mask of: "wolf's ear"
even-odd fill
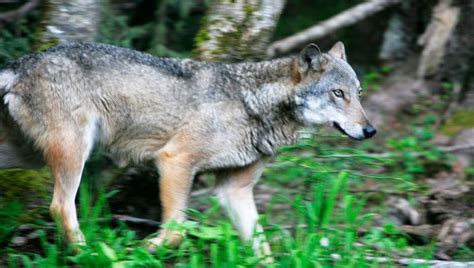
[[[322,54],[318,46],[312,43],[308,45],[300,52],[298,63],[299,67],[299,72],[302,74],[306,72],[310,67],[317,71],[321,70],[327,62],[327,60]]]
[[[338,42],[334,44],[332,48],[328,51],[328,55],[329,54],[337,58],[343,59],[343,60],[347,61],[344,44],[340,41],[338,41]]]

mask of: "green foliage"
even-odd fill
[[[52,185],[53,181],[49,173],[48,169],[45,168],[40,170],[7,169],[3,170],[0,170],[0,192],[2,193],[0,196],[0,202],[19,201],[26,202],[38,199],[45,199]]]
[[[196,48],[200,47],[202,43],[206,42],[206,41],[210,40],[210,36],[207,30],[207,27],[208,21],[206,16],[204,16],[201,21],[201,28],[196,35],[194,39],[195,46],[195,50],[193,50],[193,53],[195,57],[199,52]]]
[[[106,0],[102,5],[101,19],[101,23],[99,25],[97,42],[112,44],[123,47],[132,48],[134,43],[137,39],[142,38],[146,35],[149,29],[150,25],[146,25],[132,26],[128,25],[129,17],[124,14],[120,14],[118,11],[113,9]]]
[[[23,18],[11,24],[4,27],[0,30],[0,66],[11,60],[18,58],[26,54],[32,52],[35,40],[35,27],[31,27],[32,23],[34,25],[38,23],[40,15],[40,11],[36,11]]]
[[[114,44],[119,46],[139,49],[150,53],[157,56],[186,57],[190,57],[194,37],[198,29],[202,14],[191,14],[192,8],[197,4],[189,0],[184,1],[168,0],[156,1],[154,16],[152,19],[139,24],[132,23],[134,16],[115,9],[109,3],[104,3],[102,7],[102,15],[97,42]]]
[[[400,175],[407,179],[411,179],[415,175],[424,174],[424,177],[430,173],[426,169],[431,166],[438,166],[438,168],[442,168],[449,169],[449,157],[437,147],[432,145],[427,139],[431,138],[431,133],[427,132],[425,137],[409,136],[399,139],[389,139],[386,143],[398,153],[393,155],[393,159],[399,164],[394,166],[394,168],[399,168],[403,167]]]
[[[189,52],[177,51],[171,48],[181,47],[172,45],[176,40],[177,36],[182,38],[187,32],[192,18],[190,13],[195,4],[193,1],[188,0],[184,1],[170,0],[162,0],[155,14],[157,21],[152,30],[153,34],[151,44],[148,50],[152,54],[161,56],[182,57],[189,56]],[[174,16],[170,15],[171,11],[174,11]]]
[[[386,213],[383,203],[385,199],[384,193],[364,194],[353,191],[375,182],[382,188],[389,188],[394,192],[406,194],[424,189],[417,182],[417,178],[450,168],[451,158],[428,141],[434,136],[429,127],[439,119],[433,114],[424,117],[400,139],[394,138],[378,143],[367,141],[356,146],[337,135],[329,135],[323,131],[302,133],[305,137],[298,144],[282,149],[263,177],[263,183],[273,186],[276,190],[261,221],[272,247],[277,267],[376,267],[379,263],[373,258],[384,257],[388,259],[384,266],[397,267],[389,260],[414,251],[407,238],[397,227],[389,222],[384,222],[381,227],[374,227],[374,216]],[[47,170],[31,171],[10,170],[0,171],[0,257],[1,266],[18,267],[49,267],[68,266],[101,267],[227,267],[259,266],[259,258],[254,256],[251,245],[241,242],[228,220],[222,216],[221,210],[215,198],[202,198],[201,202],[213,205],[206,211],[188,210],[189,220],[181,224],[169,223],[166,227],[188,233],[187,237],[177,250],[162,246],[152,253],[145,250],[143,236],[122,223],[112,224],[108,200],[115,192],[106,193],[100,190],[97,196],[91,194],[91,189],[103,163],[94,156],[85,172],[85,181],[80,190],[79,216],[88,244],[78,254],[62,241],[61,232],[30,215],[48,215],[47,206],[41,206],[34,211],[24,205],[28,200],[43,200],[50,196],[49,191],[52,181]],[[164,0],[155,2],[152,19],[136,22],[133,16],[104,4],[98,41],[126,47],[133,47],[161,56],[189,56],[193,42],[199,43],[209,39],[208,32],[197,32],[200,20],[207,21],[204,17],[192,13],[193,1]],[[338,0],[327,6],[307,0],[290,1],[277,29],[277,38],[289,35],[361,1],[357,0],[346,1]],[[40,17],[38,11],[0,31],[0,64],[32,51],[36,25]],[[18,230],[18,225],[25,222],[34,222],[40,231],[40,250],[22,251],[11,248],[9,242]],[[362,82],[364,89],[378,91],[381,82],[392,69],[383,66],[366,73]],[[447,123],[447,130],[458,123],[473,126],[471,112],[458,112]],[[431,259],[433,254],[432,245],[417,248],[411,255]],[[472,256],[472,249],[461,249],[459,256]],[[466,169],[467,178],[474,178],[474,169]],[[443,85],[448,99],[452,85]],[[252,14],[252,7],[246,6],[247,15]],[[418,115],[422,107],[415,107]],[[18,196],[26,196],[24,201]],[[297,8],[304,4],[306,8]]]
[[[307,132],[313,135],[306,138],[296,145],[282,149],[273,168],[276,172],[269,174],[271,181],[286,184],[291,184],[295,177],[305,180],[304,187],[337,171],[346,170],[356,178],[373,180],[392,185],[394,190],[402,192],[409,191],[420,191],[424,189],[415,182],[416,178],[422,178],[433,175],[440,171],[450,171],[454,159],[448,154],[444,152],[430,142],[434,135],[429,126],[436,118],[432,114],[422,119],[422,125],[413,127],[409,133],[402,138],[387,138],[383,144],[375,145],[366,140],[362,146],[349,148],[334,147],[337,137],[328,135],[322,132]],[[370,174],[361,170],[371,170]],[[353,182],[356,185],[363,182]]]
[[[102,219],[111,219],[105,201],[107,196],[103,193],[93,207],[86,190],[81,190],[81,215],[86,218],[81,222],[89,245],[84,247],[80,253],[74,254],[72,248],[66,248],[58,236],[53,244],[47,240],[45,233],[41,233],[42,254],[32,254],[9,251],[8,266],[43,267],[72,266],[97,267],[164,267],[172,264],[178,267],[238,267],[243,266],[258,267],[260,259],[254,255],[250,245],[241,242],[233,228],[227,221],[214,221],[210,220],[218,210],[216,201],[207,215],[194,211],[192,216],[202,219],[199,223],[195,221],[187,221],[181,224],[173,223],[167,224],[168,228],[187,232],[187,239],[176,249],[165,247],[158,248],[153,254],[147,251],[135,233],[122,224],[112,229],[109,222]],[[407,249],[408,244],[403,235],[393,226],[388,225],[381,229],[374,229],[360,238],[360,228],[371,222],[373,214],[363,212],[365,201],[349,193],[348,180],[351,176],[346,172],[341,172],[316,185],[309,195],[298,195],[291,199],[291,206],[287,220],[295,219],[295,228],[292,232],[284,225],[272,224],[270,229],[265,230],[266,235],[272,243],[273,250],[277,265],[284,267],[366,267],[377,265],[377,261],[368,259],[367,257],[394,255]],[[373,250],[375,245],[379,247],[377,251]],[[358,240],[363,242],[356,244]]]
[[[387,75],[391,73],[392,69],[388,66],[384,66],[379,69],[372,70],[363,74],[361,83],[361,87],[369,92],[376,92],[380,90],[381,88],[381,84],[383,80]]]
[[[385,212],[372,198],[369,207],[367,201],[370,196],[351,191],[373,180],[402,193],[420,189],[414,186],[414,180],[421,169],[427,169],[431,160],[448,166],[448,158],[428,142],[432,134],[425,129],[413,129],[413,135],[400,140],[390,140],[383,146],[367,143],[351,148],[337,148],[332,144],[342,142],[338,135],[329,135],[323,132],[305,132],[302,140],[294,146],[283,148],[276,160],[265,173],[263,180],[269,184],[279,185],[279,192],[271,200],[266,215],[272,219],[261,217],[262,225],[268,227],[264,232],[271,244],[277,265],[284,267],[369,267],[378,265],[376,257],[384,257],[389,261],[383,265],[396,267],[389,259],[407,255],[431,259],[433,252],[432,247],[416,247],[409,245],[407,237],[394,225],[387,221],[382,227],[373,227],[374,216]],[[64,266],[109,267],[164,267],[172,264],[178,267],[219,267],[258,266],[260,259],[253,254],[251,245],[241,242],[227,218],[223,217],[217,199],[206,197],[201,201],[212,206],[203,212],[191,209],[187,210],[189,221],[179,224],[175,222],[169,223],[165,227],[188,234],[177,250],[164,246],[151,253],[144,248],[144,242],[137,233],[123,224],[113,227],[111,223],[111,214],[106,201],[114,192],[107,194],[101,191],[94,201],[88,185],[83,183],[80,192],[79,214],[82,228],[89,244],[78,254],[74,254],[72,249],[66,246],[58,236],[55,240],[43,238],[41,254],[8,250],[10,266],[19,265],[40,267],[54,265]],[[274,207],[285,203],[289,207],[282,210]],[[402,174],[411,174],[413,177],[401,179]],[[6,230],[7,236],[15,230]],[[372,172],[360,172],[370,168]]]
[[[43,232],[41,236],[43,254],[27,254],[10,251],[9,266],[21,265],[25,266],[48,267],[70,265],[92,267],[141,267],[146,266],[163,267],[170,263],[180,266],[199,267],[217,267],[258,266],[259,258],[254,256],[250,245],[240,242],[232,226],[227,222],[206,220],[213,216],[194,212],[203,222],[187,221],[181,224],[173,223],[168,224],[167,228],[185,231],[189,236],[176,250],[165,247],[160,248],[154,253],[150,253],[141,246],[142,242],[138,240],[135,233],[123,225],[113,229],[103,219],[110,219],[105,200],[107,196],[103,193],[93,207],[84,186],[81,191],[81,215],[84,219],[81,223],[89,244],[78,254],[73,254],[72,248],[64,248],[60,238],[54,243],[48,242]],[[307,224],[308,227],[298,227],[295,236],[287,232],[283,226],[274,225],[266,233],[275,244],[275,256],[282,265],[287,264],[291,266],[302,264],[306,266],[316,264],[333,264],[330,254],[337,252],[341,257],[337,264],[358,263],[360,259],[365,263],[360,251],[349,245],[355,241],[357,228],[366,218],[359,216],[363,203],[345,193],[347,188],[347,173],[340,173],[335,181],[327,181],[327,186],[331,189],[328,193],[321,187],[316,188],[314,194],[318,197],[311,201],[304,201],[298,196],[293,202],[294,212],[301,225]],[[331,223],[347,223],[347,228],[332,228]],[[344,197],[344,207],[337,207],[335,201]],[[309,227],[315,232],[308,236],[303,235]],[[217,213],[217,203],[213,202],[215,207],[210,210],[212,214]],[[328,240],[324,247],[319,246],[321,240]],[[344,215],[341,219],[330,215]],[[345,237],[342,241],[338,237]],[[284,252],[291,252],[290,256]]]
[[[2,204],[0,208],[0,245],[6,243],[16,229],[18,223],[22,221],[21,217],[25,211],[24,206],[21,202],[17,201],[2,201]]]

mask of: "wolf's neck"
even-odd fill
[[[294,66],[293,66],[295,59],[294,57],[287,57],[283,58],[271,60],[252,63],[247,63],[235,64],[231,68],[235,69],[238,73],[246,79],[252,80],[259,86],[263,84],[269,83],[282,82],[288,82],[292,81],[293,77],[293,72]]]
[[[239,70],[239,76],[242,75],[246,82],[241,92],[246,111],[256,121],[257,127],[252,134],[256,148],[264,154],[269,155],[273,155],[278,148],[282,146],[291,144],[296,141],[297,131],[300,127],[295,117],[294,90],[295,85],[294,76],[294,58],[286,58],[276,60],[254,63],[242,64],[238,66]]]
[[[291,104],[293,97],[293,90],[295,86],[293,75],[293,69],[294,58],[284,58],[275,60],[252,63],[245,63],[233,65],[231,68],[234,74],[233,78],[237,80],[240,85],[242,100],[246,107],[248,113],[259,115],[270,115],[275,112],[283,106]]]

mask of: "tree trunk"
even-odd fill
[[[391,18],[387,29],[384,35],[384,40],[380,53],[380,59],[391,62],[396,61],[401,64],[405,64],[408,58],[414,56],[419,58],[417,69],[417,77],[421,79],[440,81],[442,80],[461,85],[465,88],[469,79],[469,72],[473,72],[474,48],[474,15],[474,2],[470,0],[444,0],[434,1],[408,0],[403,2]],[[417,53],[421,46],[421,54]]]
[[[196,38],[196,42],[195,57],[202,60],[230,62],[235,62],[244,60],[256,60],[266,58],[265,49],[269,42],[285,3],[285,0],[238,0],[234,1],[216,0],[210,10],[201,29]]]
[[[100,4],[100,0],[49,0],[47,3],[47,12],[43,24],[45,28],[40,38],[40,50],[60,43],[83,41],[93,41],[96,36],[99,18]]]
[[[384,61],[390,63],[399,63],[404,61],[413,54],[417,47],[416,43],[417,39],[420,34],[420,26],[426,24],[425,19],[430,16],[432,7],[435,3],[430,0],[404,0],[398,7],[388,21],[388,26],[384,33],[384,39],[379,54],[379,58]]]
[[[472,75],[474,68],[474,1],[470,0],[455,0],[452,5],[460,10],[457,24],[446,44],[446,51],[438,72],[438,77],[441,79],[446,79],[452,82],[461,84],[465,90],[473,88],[472,82]]]
[[[418,68],[418,77],[423,78],[436,75],[445,56],[448,42],[453,37],[453,33],[457,26],[459,20],[460,8],[452,5],[452,0],[441,0],[433,10],[432,18],[430,23],[423,34],[419,38],[418,43],[424,47],[420,58],[420,62]]]

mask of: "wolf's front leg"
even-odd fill
[[[267,161],[259,161],[246,167],[216,173],[217,186],[216,191],[220,202],[228,214],[237,230],[242,240],[247,241],[251,241],[256,255],[261,257],[265,257],[264,261],[271,264],[273,260],[271,253],[270,247],[263,233],[263,228],[257,223],[258,219],[258,214],[253,195],[253,188],[260,176]]]
[[[171,221],[182,222],[185,220],[185,211],[189,194],[192,185],[193,175],[191,161],[189,154],[166,150],[159,153],[157,164],[160,174],[160,196],[162,208],[162,223],[166,224]],[[166,229],[164,226],[160,231],[158,236],[153,238],[148,241],[148,249],[153,252],[159,246],[165,243],[171,246],[178,246],[182,239],[184,234],[177,231]]]
[[[85,245],[85,237],[79,228],[79,224],[76,213],[75,198],[78,190],[85,161],[90,150],[91,146],[90,142],[76,133],[64,131],[66,133],[60,133],[55,137],[50,137],[49,143],[46,147],[45,154],[55,180],[53,197],[50,208],[50,211],[54,219],[59,222],[63,229],[69,242],[73,243],[77,250],[79,249],[78,245]]]

